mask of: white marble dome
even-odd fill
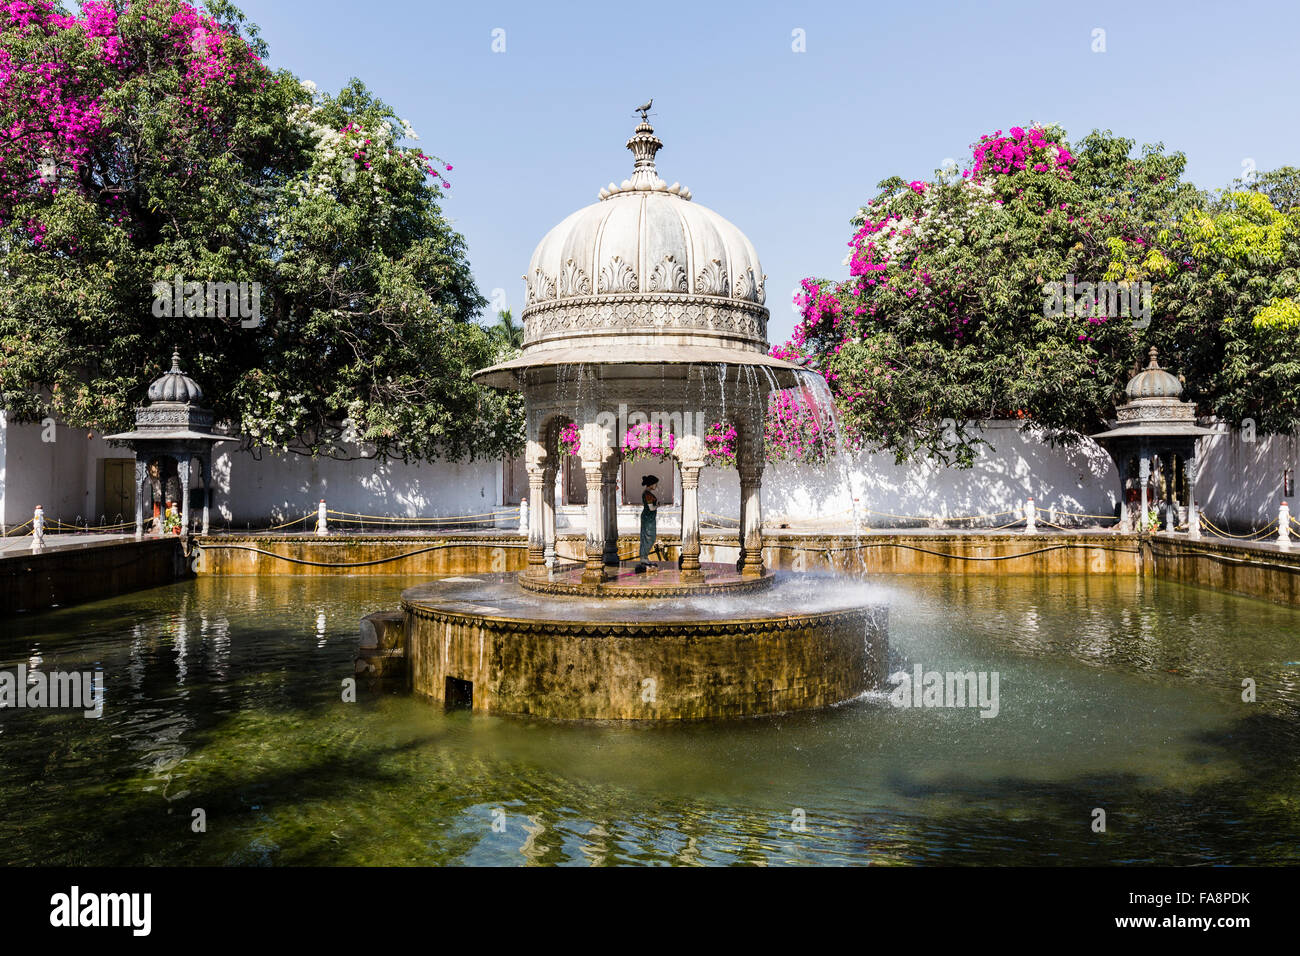
[[[645,186],[633,186],[630,180],[603,190],[601,200],[570,215],[545,236],[534,251],[527,276],[527,304],[567,297],[632,293],[663,293],[716,296],[764,304],[764,277],[756,251],[742,231],[717,213],[690,200],[686,191],[659,178]]]
[[[534,251],[527,271],[524,319],[526,345],[602,329],[614,331],[689,331],[766,345],[765,277],[755,248],[742,231],[719,214],[692,201],[691,191],[677,183],[669,184],[657,175],[654,155],[662,146],[647,121],[640,123],[626,145],[636,156],[632,177],[600,190],[598,201],[571,214],[546,234]]]
[[[644,116],[626,145],[635,157],[631,177],[600,190],[597,202],[573,213],[548,232],[534,250],[526,276],[523,348],[518,356],[475,373],[476,381],[496,387],[523,391],[537,405],[541,389],[581,376],[599,378],[609,394],[629,389],[632,380],[656,383],[661,394],[666,380],[706,380],[731,389],[739,380],[757,381],[755,369],[763,369],[761,387],[788,387],[800,380],[801,368],[769,353],[765,280],[755,247],[735,224],[693,201],[689,188],[659,178],[654,157],[663,145]]]

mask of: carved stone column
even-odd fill
[[[584,459],[583,466],[587,492],[587,527],[586,532],[585,565],[582,577],[583,584],[601,584],[605,579],[604,565],[605,535],[605,468],[601,462]]]
[[[602,487],[605,498],[603,503],[604,539],[603,560],[605,565],[617,566],[620,562],[618,546],[618,509],[617,482],[618,462],[611,459],[604,466],[605,470],[602,479]]]
[[[1140,510],[1138,520],[1138,533],[1143,534],[1147,533],[1148,523],[1148,487],[1150,475],[1150,456],[1148,451],[1144,446],[1139,453]]]
[[[181,534],[186,537],[190,531],[189,517],[190,513],[190,468],[192,460],[192,456],[183,454],[177,457],[178,471],[178,478],[181,494]]]
[[[606,490],[607,477],[611,478],[609,466],[611,458],[609,437],[599,424],[590,422],[583,427],[581,441],[581,453],[587,492],[587,509],[585,563],[582,579],[584,584],[600,584],[605,580],[606,508],[608,497]]]
[[[136,540],[143,540],[143,520],[146,491],[146,485],[148,481],[147,462],[138,457],[135,461],[135,513],[136,529],[135,536]]]
[[[740,475],[741,483],[741,554],[739,570],[742,575],[761,576],[764,572],[762,549],[762,537],[761,488],[762,466],[742,466]]]
[[[680,466],[682,490],[681,523],[681,579],[686,582],[703,580],[700,559],[700,518],[698,492],[700,478],[705,462],[704,444],[701,438],[695,435],[685,435],[677,442],[675,450]]]
[[[544,514],[544,492],[545,472],[548,461],[546,450],[540,442],[530,440],[527,445],[526,468],[529,481],[529,496],[531,516],[529,526],[528,559],[528,572],[540,574],[545,573],[545,555],[544,520],[537,519]]]
[[[1185,462],[1185,469],[1186,493],[1188,505],[1188,536],[1195,541],[1201,538],[1200,519],[1195,488],[1195,482],[1199,460],[1192,453]]]
[[[554,566],[556,555],[556,513],[558,461],[552,460],[544,470],[543,485],[543,510],[540,515],[534,514],[533,521],[540,521],[542,525],[544,564],[548,569]]]

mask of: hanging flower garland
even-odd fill
[[[737,451],[736,446],[738,435],[735,425],[725,422],[714,422],[709,427],[704,437],[706,456],[706,462],[711,466],[727,468],[735,467],[737,463]]]
[[[581,444],[579,427],[574,423],[568,423],[561,431],[559,435],[559,444],[561,451],[576,457],[580,452]]]

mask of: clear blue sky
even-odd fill
[[[794,323],[790,294],[804,275],[842,275],[850,217],[886,175],[924,178],[950,157],[964,163],[980,133],[1036,122],[1058,122],[1076,139],[1096,127],[1187,153],[1191,181],[1215,189],[1241,175],[1246,159],[1262,170],[1299,163],[1300,7],[1293,3],[867,3],[430,3],[411,0],[244,0],[240,5],[270,45],[271,61],[332,92],[356,75],[414,125],[423,147],[455,166],[444,209],[466,238],[474,274],[485,296],[502,287],[517,318],[522,307],[523,275],[535,243],[566,214],[595,200],[600,186],[629,176],[632,156],[623,146],[635,123],[631,108],[653,95],[661,177],[690,186],[696,200],[736,223],[754,241],[767,275],[772,342],[784,341]],[[1105,53],[1092,52],[1095,28],[1105,29]],[[792,52],[794,30],[804,30],[806,53]],[[491,51],[496,28],[505,30],[505,53]]]

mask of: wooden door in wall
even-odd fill
[[[101,496],[98,514],[103,516],[108,523],[116,523],[134,520],[135,509],[134,480],[135,459],[102,459]]]

